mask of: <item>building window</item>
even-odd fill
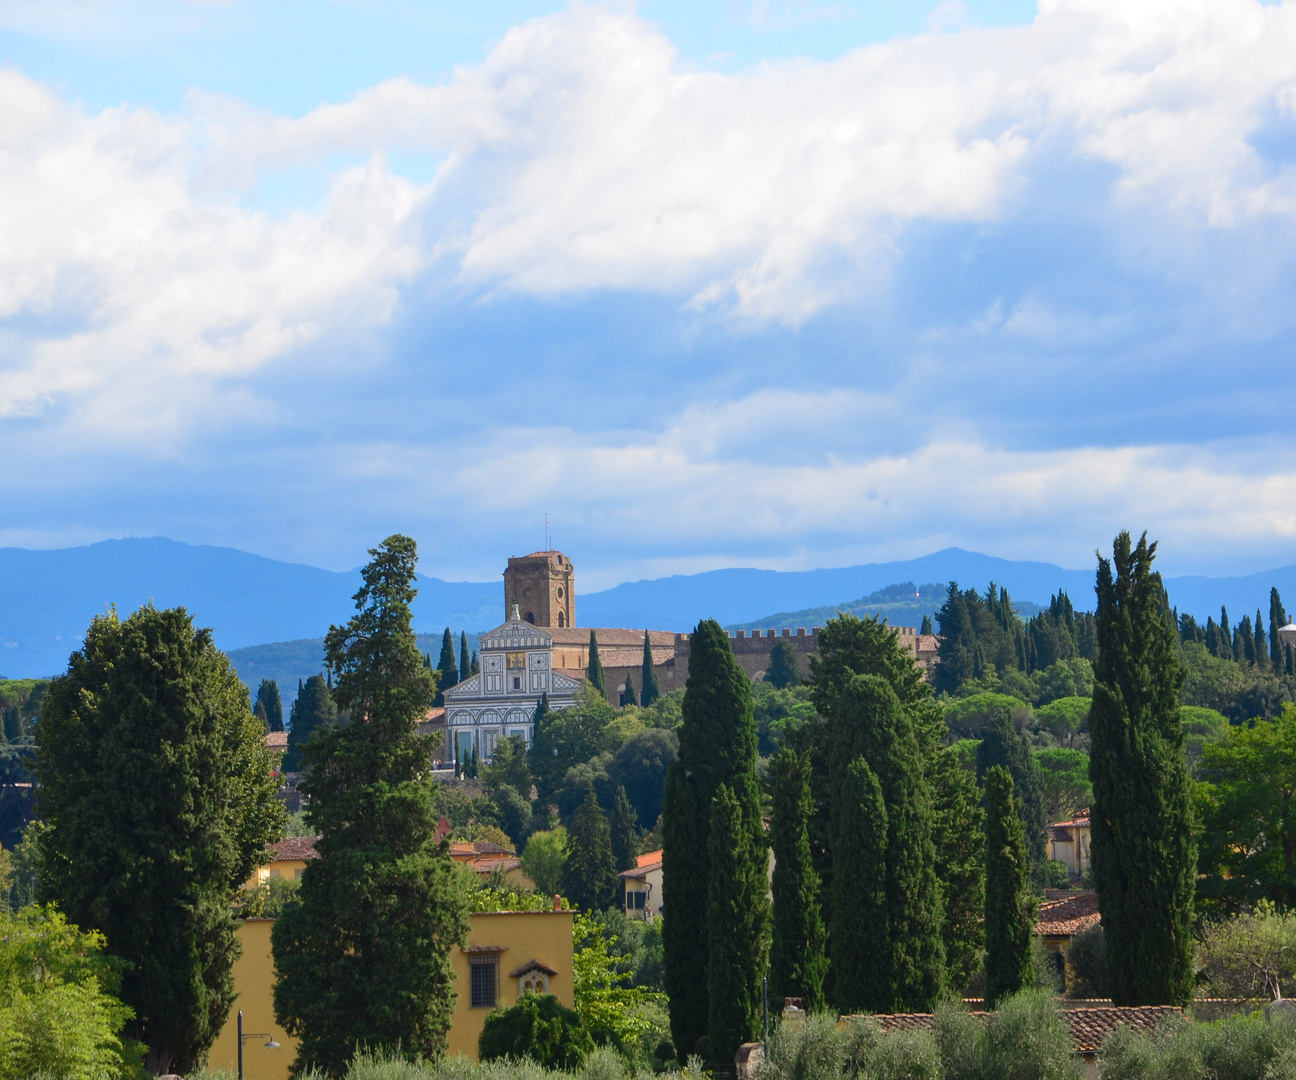
[[[494,1008],[497,1002],[498,972],[498,954],[492,954],[488,956],[473,956],[470,961],[470,1008]]]
[[[643,910],[646,896],[645,891],[628,891],[626,897],[626,906],[627,910]]]
[[[560,611],[558,617],[558,624],[559,628],[565,627],[565,617],[564,613]]]
[[[521,690],[521,676],[514,676],[512,680],[513,688],[515,690]]]

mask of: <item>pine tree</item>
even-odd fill
[[[276,680],[272,679],[262,679],[257,692],[257,701],[263,708],[266,718],[267,730],[271,732],[280,732],[284,731],[282,698]]]
[[[987,802],[985,855],[986,865],[985,877],[986,1001],[988,1008],[994,1008],[1001,999],[1033,985],[1031,938],[1036,904],[1028,883],[1030,861],[1022,829],[1020,804],[1013,794],[1013,780],[1008,768],[997,764],[986,772],[984,781]]]
[[[649,632],[645,628],[644,635],[643,656],[641,668],[641,691],[640,702],[642,707],[649,708],[660,696],[660,690],[654,666],[649,637]]]
[[[743,848],[744,857],[758,863],[762,875],[766,864],[760,817],[760,796],[756,771],[756,731],[752,710],[751,684],[731,652],[727,633],[713,620],[704,620],[690,638],[689,674],[684,698],[679,757],[668,768],[663,811],[663,903],[672,914],[664,924],[665,977],[673,1038],[681,1060],[698,1050],[700,1040],[706,1037],[711,1013],[706,980],[698,976],[707,969],[710,862],[708,842],[712,803],[721,785],[727,786],[736,800],[752,841]],[[765,892],[754,898],[752,915],[763,928],[769,916]],[[747,991],[736,986],[732,992],[741,996]]]
[[[1192,922],[1196,864],[1193,819],[1179,713],[1179,691],[1184,677],[1173,630],[1163,613],[1161,576],[1152,569],[1156,546],[1143,537],[1132,551],[1130,533],[1122,532],[1115,541],[1113,562],[1100,557],[1097,578],[1099,651],[1089,723],[1091,736],[1090,775],[1093,787],[1091,860],[1099,897],[1112,998],[1117,1005],[1185,1004],[1191,997],[1194,980]]]
[[[848,765],[835,799],[835,833],[833,871],[834,919],[831,932],[832,950],[832,998],[835,1009],[844,1013],[861,1010],[884,1013],[895,1012],[892,943],[887,883],[888,821],[881,785],[862,756]]]
[[[1024,734],[1017,731],[1008,715],[999,712],[985,730],[976,755],[977,778],[983,782],[988,769],[997,766],[1006,767],[1012,776],[1032,868],[1039,869],[1047,857],[1047,808],[1041,772],[1037,761]]]
[[[624,698],[624,706],[633,706],[637,704],[635,692],[630,673],[627,672],[625,681]]]
[[[287,905],[271,932],[278,980],[274,990],[276,1020],[300,1040],[294,1073],[313,1067],[340,1076],[361,1047],[410,1059],[443,1055],[456,997],[450,949],[464,942],[469,923],[461,876],[437,832],[436,797],[427,771],[428,745],[416,732],[437,690],[434,675],[422,666],[410,620],[418,549],[411,538],[393,535],[371,553],[356,600],[357,613],[347,625],[331,627],[324,642],[329,670],[338,674],[335,696],[351,722],[320,733],[306,748],[311,774],[304,783],[308,820],[322,835],[303,876],[298,901]]]
[[[562,893],[576,906],[587,911],[599,910],[614,904],[617,878],[611,843],[610,827],[591,786],[587,791],[585,799],[574,815],[568,834],[568,856],[562,872]]]
[[[459,672],[455,657],[454,641],[450,630],[447,626],[444,631],[437,669],[439,673],[439,677],[434,704],[439,707],[444,705],[444,692],[457,684],[459,680]]]
[[[770,832],[774,863],[771,887],[773,902],[773,928],[770,965],[771,990],[774,997],[802,997],[807,1011],[822,1011],[825,1005],[824,982],[827,970],[826,935],[820,903],[820,881],[813,865],[808,826],[814,807],[810,784],[810,759],[787,747],[771,761],[770,774],[773,784]]]
[[[586,672],[588,682],[602,695],[606,698],[606,683],[604,670],[599,655],[598,645],[595,631],[591,629],[588,653],[588,660]]]
[[[739,1046],[753,1037],[760,1029],[762,1007],[762,982],[767,952],[765,907],[767,888],[763,836],[751,828],[747,810],[726,784],[720,785],[712,802],[709,843],[710,865],[707,918],[708,1049],[712,1062],[732,1063]]]
[[[461,631],[461,636],[458,667],[459,677],[459,682],[466,681],[473,674],[466,635],[466,632]]]
[[[765,676],[765,680],[778,689],[796,685],[800,680],[800,666],[796,651],[789,641],[779,639],[770,651],[770,657]]]
[[[1270,598],[1269,654],[1275,669],[1280,676],[1285,670],[1283,644],[1277,630],[1287,624],[1287,616],[1282,604],[1277,587],[1272,587]]]
[[[631,869],[636,866],[639,844],[635,812],[623,785],[617,784],[610,824],[611,834],[611,850],[616,871],[620,872]]]

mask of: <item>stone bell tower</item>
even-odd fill
[[[566,628],[574,625],[574,572],[571,562],[561,552],[550,550],[519,557],[510,557],[503,575],[505,587],[505,620],[511,618],[515,603],[522,619],[534,625],[547,628]]]

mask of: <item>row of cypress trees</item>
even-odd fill
[[[649,638],[649,632],[645,629],[641,668],[640,693],[636,696],[631,675],[626,677],[625,704],[649,707],[660,698],[660,689],[654,665]],[[588,650],[586,677],[589,684],[597,689],[602,696],[607,697],[606,677],[599,651],[596,631],[591,628]]]

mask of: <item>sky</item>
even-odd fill
[[[583,587],[730,566],[800,569],[913,557],[949,546],[1085,568],[1122,527],[1158,538],[1165,572],[1231,574],[1296,563],[1296,5],[1230,0],[945,0],[941,4],[845,0],[646,0],[642,3],[84,0],[6,0],[0,17],[0,546],[63,547],[114,537],[162,535],[341,570],[392,531],[419,539],[423,569],[446,579],[494,580],[507,557],[544,547],[545,529],[581,570]]]

